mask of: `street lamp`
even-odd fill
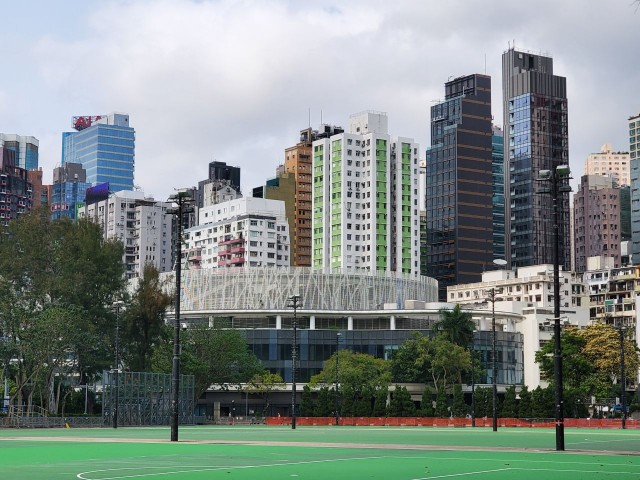
[[[339,341],[342,334],[339,332],[337,332],[336,337],[336,355],[335,378],[335,423],[337,427],[339,424],[339,393],[338,389],[339,379]]]
[[[471,426],[474,427],[476,426],[475,419],[475,337],[474,339],[475,330],[472,335],[471,342],[471,362],[472,374],[471,397]]]
[[[537,181],[546,182],[551,186],[539,188],[539,193],[551,195],[553,203],[553,259],[554,291],[554,367],[556,434],[556,450],[561,451],[565,450],[564,439],[564,421],[562,357],[560,318],[560,291],[559,268],[559,247],[560,243],[559,228],[559,201],[565,193],[571,192],[571,188],[568,182],[570,178],[570,170],[568,165],[559,165],[553,170],[540,170]]]
[[[182,255],[181,255],[183,214],[190,212],[189,206],[191,199],[191,193],[187,190],[181,190],[168,198],[170,202],[177,204],[177,208],[171,208],[167,209],[167,213],[175,216],[176,228],[175,251],[175,270],[176,274],[175,285],[175,314],[172,371],[172,384],[171,407],[172,411],[171,422],[171,441],[178,441],[179,403],[180,349],[180,330],[181,326],[180,321],[181,285],[181,271]]]
[[[292,424],[292,429],[296,429],[296,373],[297,351],[297,310],[300,305],[301,299],[301,295],[294,295],[289,297],[287,307],[292,308],[294,313],[292,326],[293,328],[292,351],[292,401],[291,406]]]
[[[626,385],[625,362],[624,342],[624,338],[626,331],[626,327],[620,325],[617,329],[620,335],[620,354],[621,358],[620,365],[621,387],[621,394],[620,398],[621,408],[621,428],[626,430],[626,410],[625,406],[626,400]]]
[[[497,431],[498,424],[497,419],[497,363],[496,359],[497,355],[496,342],[496,327],[495,310],[496,290],[493,286],[489,291],[489,300],[492,305],[492,427],[494,432]]]
[[[113,374],[114,378],[113,385],[114,383],[114,395],[113,418],[113,428],[117,430],[118,424],[119,396],[119,366],[120,362],[119,349],[119,341],[120,333],[119,335],[120,312],[124,305],[123,300],[113,301],[112,308],[115,312],[116,319],[115,338],[115,354]]]

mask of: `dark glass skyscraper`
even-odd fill
[[[439,281],[439,299],[445,302],[447,285],[481,281],[481,274],[493,260],[492,150],[491,78],[485,75],[475,74],[454,79],[445,84],[445,100],[431,107],[431,146],[426,153],[426,225],[427,275]]]
[[[542,188],[549,188],[548,183],[537,181],[540,170],[555,170],[558,165],[568,165],[568,115],[565,77],[553,75],[553,62],[551,58],[526,52],[509,49],[502,56],[503,78],[503,96],[506,203],[505,227],[506,241],[506,258],[511,268],[531,265],[552,263],[553,250],[553,220],[551,195],[539,193]],[[569,202],[568,195],[559,195],[560,211],[559,230],[560,246],[559,263],[566,269],[570,269],[570,253]]]

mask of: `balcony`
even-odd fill
[[[218,243],[219,246],[227,245],[240,244],[244,244],[245,240],[244,240],[241,235],[240,237],[236,238],[227,239]]]
[[[244,254],[245,250],[245,248],[243,247],[235,247],[228,251],[232,254]]]
[[[229,260],[227,263],[233,265],[243,264],[245,262],[245,258],[243,257],[237,257]]]

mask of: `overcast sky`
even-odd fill
[[[126,112],[136,132],[136,184],[157,199],[165,198],[176,188],[191,186],[206,177],[208,162],[215,160],[242,167],[242,187],[245,194],[275,175],[276,166],[283,161],[284,149],[297,143],[300,129],[325,123],[347,126],[349,114],[371,109],[388,113],[390,134],[411,137],[421,144],[422,156],[429,141],[429,107],[443,96],[446,79],[476,72],[492,75],[494,119],[501,126],[501,54],[510,46],[550,54],[554,60],[554,73],[568,78],[570,159],[575,178],[582,174],[586,155],[611,142],[615,150],[628,150],[627,118],[640,112],[640,12],[631,0],[413,0],[354,0],[332,1],[224,0],[34,1],[3,1],[0,34],[2,57],[0,88],[0,132],[36,136],[40,141],[40,164],[49,183],[53,168],[61,162],[61,132],[71,130],[71,116]]]

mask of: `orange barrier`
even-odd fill
[[[339,417],[339,425],[348,426],[410,426],[433,427],[470,427],[472,423],[470,418],[444,418],[422,417]],[[597,428],[610,429],[621,428],[621,419],[582,419],[566,418],[564,424],[566,428]],[[498,418],[498,425],[502,427],[543,428],[555,428],[555,421],[551,419],[538,420],[534,419]],[[335,425],[335,417],[296,417],[296,424],[302,426],[330,426]],[[265,421],[266,425],[291,425],[291,417],[267,417]],[[492,418],[480,417],[475,419],[475,427],[492,427]],[[640,429],[640,424],[639,420],[628,419],[625,426],[629,429]]]

